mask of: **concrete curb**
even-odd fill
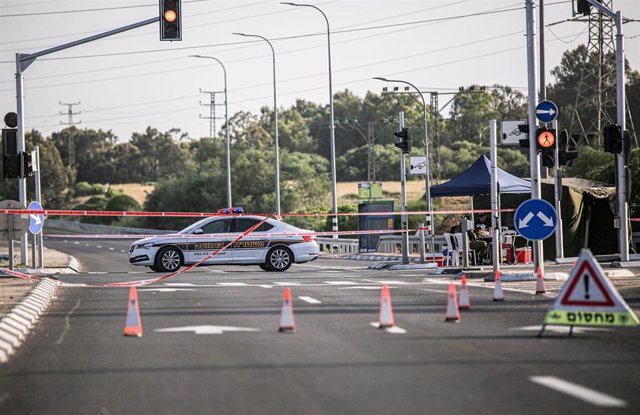
[[[27,296],[14,306],[11,311],[0,320],[0,363],[7,362],[10,356],[15,352],[25,339],[31,329],[40,316],[50,304],[60,284],[60,282],[45,278],[36,285]]]
[[[69,260],[68,261],[67,267],[63,268],[21,268],[15,270],[25,274],[34,275],[43,275],[66,274],[74,274],[80,272],[81,266],[79,262],[74,256],[68,255]]]

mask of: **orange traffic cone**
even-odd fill
[[[459,303],[459,309],[469,309],[471,308],[470,304],[469,291],[468,293],[467,280],[466,275],[463,274],[461,280],[460,298]]]
[[[291,332],[295,331],[295,323],[292,304],[291,291],[289,287],[286,287],[284,291],[283,298],[283,302],[281,312],[279,331],[280,332],[290,331]]]
[[[141,337],[143,333],[140,316],[138,298],[136,289],[133,285],[130,289],[128,307],[127,311],[126,324],[124,330],[124,336],[136,336]]]
[[[502,288],[501,281],[500,271],[496,271],[495,275],[495,279],[494,294],[493,301],[504,301],[504,293]]]
[[[445,321],[450,322],[458,322],[460,319],[460,315],[459,311],[456,290],[455,285],[452,281],[449,286],[447,297],[447,304],[446,308]]]
[[[379,328],[386,328],[395,326],[394,316],[392,308],[392,304],[391,300],[390,291],[387,285],[384,285],[381,291],[381,296],[379,314]]]
[[[540,267],[537,268],[536,283],[536,290],[535,294],[542,294],[546,293],[546,288],[544,280],[544,277]]]

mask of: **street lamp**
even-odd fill
[[[410,86],[417,91],[422,100],[423,116],[424,142],[424,152],[426,160],[427,172],[425,176],[425,191],[426,211],[428,212],[426,216],[427,225],[429,229],[429,234],[433,236],[433,224],[431,212],[430,178],[430,173],[427,134],[427,125],[426,104],[425,99],[421,91],[416,86],[409,82],[401,80],[396,80],[379,77],[372,78],[386,82],[391,82],[402,83]]]
[[[223,63],[217,58],[211,56],[193,55],[189,56],[192,57],[209,59],[212,59],[218,62],[222,67],[224,75],[224,83],[225,105],[225,131],[226,135],[225,139],[226,151],[226,164],[227,198],[227,204],[230,209],[232,206],[231,180],[230,163],[230,144],[229,131],[228,108],[227,85],[227,76],[226,69]]]
[[[276,214],[280,215],[281,211],[280,204],[280,184],[279,173],[280,169],[279,156],[279,146],[277,114],[276,82],[275,51],[270,41],[266,38],[260,35],[240,33],[234,33],[232,34],[247,37],[255,37],[264,40],[271,48],[273,59],[273,79],[274,123],[275,158],[275,179],[276,201]]]
[[[331,45],[330,34],[330,27],[328,19],[325,13],[321,9],[314,5],[288,2],[280,2],[283,4],[298,7],[310,7],[320,12],[323,16],[326,22],[327,30],[328,54],[329,91],[330,97],[330,123],[329,127],[330,131],[331,168],[332,178],[332,207],[334,215],[332,219],[333,238],[338,238],[337,234],[338,230],[337,201],[336,178],[335,144],[335,134],[334,111],[332,85]]]

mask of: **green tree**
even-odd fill
[[[155,181],[185,169],[189,160],[188,154],[185,148],[176,142],[173,136],[175,134],[183,138],[178,129],[172,129],[163,133],[151,127],[147,127],[145,133],[133,133],[130,141],[133,146],[137,147],[140,153],[140,158],[137,163],[143,181]]]

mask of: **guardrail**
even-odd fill
[[[339,253],[358,253],[358,239],[341,239],[317,237],[316,240],[320,248],[320,252]]]
[[[161,234],[174,233],[177,231],[169,230],[157,230],[137,228],[132,228],[92,224],[54,219],[47,219],[44,224],[45,228],[52,229],[56,229],[76,232],[88,234]]]

